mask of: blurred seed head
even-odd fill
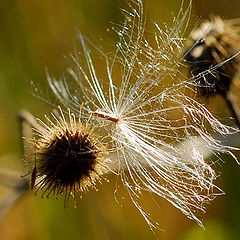
[[[76,119],[75,115],[68,110],[67,118],[61,109],[59,107],[60,115],[58,116],[52,113],[52,120],[46,116],[47,123],[45,123],[40,120],[37,121],[44,127],[44,132],[41,132],[37,129],[35,129],[36,138],[28,140],[33,143],[33,157],[35,160],[33,163],[31,185],[36,188],[36,192],[43,190],[42,197],[46,193],[48,197],[52,193],[56,198],[60,195],[65,194],[65,206],[67,206],[70,194],[71,194],[75,200],[77,191],[81,193],[91,188],[96,188],[96,183],[105,179],[102,175],[109,171],[107,165],[108,161],[105,157],[107,153],[106,148],[102,145],[100,140],[94,129],[90,123],[81,123],[80,116]]]
[[[190,66],[191,73],[194,77],[198,92],[202,96],[207,98],[218,93],[223,96],[226,96],[234,77],[238,74],[240,66],[240,58],[239,54],[240,48],[240,19],[224,20],[218,16],[214,16],[209,20],[204,20],[199,27],[194,30],[191,34],[190,39],[188,42],[188,47],[184,58]]]

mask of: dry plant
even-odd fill
[[[64,193],[65,193],[65,206],[67,206],[70,195],[75,199],[77,191],[82,192],[88,190],[89,186],[96,189],[96,181],[101,182],[101,180],[107,180],[102,176],[111,170],[107,166],[111,160],[106,159],[107,151],[100,138],[96,133],[96,129],[89,123],[90,119],[85,123],[81,123],[81,112],[78,118],[68,110],[68,119],[67,119],[59,106],[60,117],[56,117],[52,112],[52,120],[46,116],[46,118],[50,126],[38,119],[39,124],[43,127],[41,131],[35,128],[34,138],[27,139],[34,145],[34,152],[32,156],[31,188],[36,188],[35,195],[40,189],[43,190],[42,198],[46,192],[48,198],[52,192],[56,198]],[[36,184],[35,179],[40,179]]]
[[[213,133],[224,136],[235,133],[235,129],[224,125],[214,117],[210,111],[196,100],[186,94],[184,90],[193,91],[194,78],[183,81],[179,70],[182,60],[182,53],[185,42],[184,33],[187,27],[190,16],[191,5],[184,11],[182,6],[178,15],[173,20],[172,25],[163,29],[156,23],[154,27],[156,32],[148,36],[145,31],[146,18],[141,0],[129,1],[129,10],[122,9],[126,22],[116,30],[120,40],[116,45],[116,52],[111,55],[105,53],[80,34],[79,38],[81,42],[83,54],[70,55],[76,67],[69,68],[64,78],[57,80],[47,75],[49,85],[65,111],[58,112],[35,128],[39,135],[32,139],[31,179],[31,185],[36,186],[49,194],[58,195],[66,192],[66,203],[70,195],[75,196],[75,189],[81,191],[90,186],[94,186],[96,181],[104,175],[113,171],[120,175],[122,182],[134,204],[141,213],[150,227],[154,228],[157,224],[141,204],[141,197],[144,192],[151,193],[164,198],[181,211],[189,218],[195,220],[202,226],[201,220],[198,216],[205,212],[207,204],[223,191],[213,183],[217,176],[212,167],[213,163],[204,153],[199,146],[199,142],[203,145],[205,152],[214,152],[218,157],[220,153],[227,153],[233,156],[231,152],[234,148],[225,145],[220,141],[212,137]],[[105,64],[105,73],[104,77],[97,72],[96,66]],[[94,53],[102,62],[97,62],[92,57]],[[107,152],[112,153],[106,158]],[[187,142],[188,150],[184,147]]]
[[[198,28],[193,31],[188,42],[188,47],[184,58],[190,66],[191,74],[195,77],[196,88],[200,96],[208,98],[217,94],[221,95],[226,101],[239,128],[240,126],[240,115],[239,106],[235,104],[236,98],[231,90],[232,83],[236,81],[239,82],[240,56],[240,19],[223,20],[220,16],[212,16],[211,20],[205,19]]]

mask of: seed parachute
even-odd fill
[[[171,26],[162,28],[157,24],[153,24],[154,33],[147,35],[145,31],[146,20],[142,0],[130,1],[128,10],[122,9],[125,19],[122,26],[115,30],[119,37],[115,53],[111,55],[106,54],[83,36],[79,34],[82,47],[82,53],[72,56],[75,67],[69,68],[63,79],[56,79],[48,76],[48,82],[55,95],[63,106],[70,109],[73,114],[78,115],[80,106],[84,103],[82,110],[82,119],[83,123],[92,114],[91,122],[97,127],[101,129],[102,143],[112,154],[112,161],[116,161],[117,171],[133,202],[151,227],[157,226],[155,222],[141,204],[141,197],[144,192],[149,192],[164,198],[184,213],[188,218],[196,220],[201,226],[202,223],[198,216],[205,211],[206,205],[217,195],[223,192],[212,183],[216,177],[211,161],[207,161],[202,153],[197,147],[197,139],[201,139],[206,149],[217,153],[231,153],[231,148],[223,145],[211,136],[211,131],[223,135],[232,134],[235,130],[220,123],[205,107],[189,96],[184,92],[193,91],[194,79],[184,79],[179,70],[181,64],[183,48],[186,42],[183,36],[189,22],[191,5],[185,10],[181,7],[179,14],[174,18]],[[189,142],[191,151],[187,154],[183,146],[185,142]],[[96,70],[105,63],[104,77]]]

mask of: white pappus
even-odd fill
[[[191,219],[195,220],[202,225],[198,212],[204,212],[206,204],[222,191],[213,184],[216,177],[211,161],[205,159],[202,151],[198,149],[196,142],[198,138],[205,144],[205,148],[216,153],[231,153],[231,148],[223,145],[211,136],[211,131],[223,135],[234,133],[233,129],[222,124],[202,105],[186,94],[185,90],[192,91],[193,79],[182,80],[182,76],[179,72],[182,50],[185,43],[183,36],[190,17],[191,4],[186,10],[181,9],[170,27],[165,26],[163,30],[156,23],[154,27],[155,33],[147,35],[145,32],[146,18],[144,14],[142,0],[137,0],[129,2],[129,11],[123,10],[125,21],[120,30],[116,30],[120,39],[116,46],[116,52],[110,56],[99,49],[79,33],[79,37],[85,57],[84,62],[80,56],[71,56],[76,66],[68,70],[68,73],[64,79],[57,80],[48,76],[49,85],[60,102],[77,114],[83,102],[82,116],[87,118],[92,113],[92,122],[102,129],[102,134],[106,136],[105,140],[111,150],[115,152],[115,160],[124,185],[134,203],[151,227],[156,225],[149,215],[140,204],[141,194],[145,191],[153,193],[166,199]],[[96,71],[96,66],[102,65],[106,67],[104,77]],[[95,63],[91,51],[96,51],[102,60]],[[186,158],[186,150],[183,146],[186,141],[191,146]]]

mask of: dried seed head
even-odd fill
[[[66,119],[60,107],[60,114],[58,117],[52,114],[54,121],[46,117],[47,121],[49,122],[50,126],[47,125],[40,120],[37,121],[45,128],[45,132],[39,132],[36,128],[37,135],[40,136],[36,139],[29,139],[33,144],[35,150],[34,154],[35,160],[34,167],[32,171],[32,176],[31,185],[37,187],[36,192],[43,190],[42,197],[46,192],[48,197],[52,192],[56,197],[60,194],[65,193],[65,206],[67,205],[70,194],[75,198],[76,191],[81,192],[86,190],[90,187],[95,187],[97,181],[101,182],[101,179],[105,179],[103,176],[108,170],[107,164],[108,160],[104,157],[107,153],[105,148],[100,143],[100,139],[94,132],[94,130],[90,124],[81,122],[80,117],[76,120],[75,115],[71,114],[69,109],[68,119]],[[35,185],[35,178],[40,179]]]
[[[214,16],[211,21],[205,20],[196,30],[192,32],[187,51],[185,53],[185,59],[190,65],[191,71],[195,79],[197,85],[197,89],[200,95],[204,97],[209,97],[214,95],[217,93],[225,97],[229,89],[232,80],[239,71],[239,62],[240,58],[238,53],[240,50],[240,19],[227,20],[223,20],[218,16]]]

